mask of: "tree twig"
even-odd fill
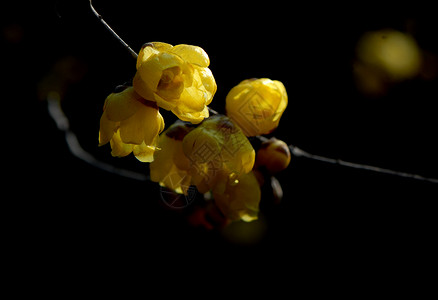
[[[97,12],[93,6],[92,1],[93,0],[89,0],[90,6],[92,11],[95,15],[106,28],[126,49],[130,52],[131,56],[135,58],[135,60],[138,56],[138,54],[125,42],[120,37],[105,21],[101,15]]]
[[[368,165],[355,163],[346,161],[339,159],[330,158],[312,154],[305,151],[296,146],[290,145],[289,146],[292,154],[297,157],[303,157],[314,160],[323,162],[342,166],[352,168],[380,173],[390,175],[407,178],[434,183],[438,183],[438,179],[425,177],[417,174],[396,171],[389,169]]]
[[[129,170],[118,168],[112,165],[99,160],[82,148],[75,133],[70,130],[69,120],[62,110],[59,95],[55,92],[50,92],[47,97],[48,110],[49,114],[56,124],[58,129],[65,133],[65,138],[68,148],[73,155],[92,166],[110,173],[116,174],[120,176],[141,181],[145,181],[149,180],[149,176]]]

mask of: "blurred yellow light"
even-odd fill
[[[236,221],[231,223],[227,226],[223,228],[221,232],[223,237],[228,241],[234,244],[243,245],[253,245],[261,242],[266,234],[267,226],[265,218],[260,214],[258,219],[251,222],[241,221]]]
[[[391,81],[398,81],[414,77],[419,73],[421,65],[421,52],[414,38],[407,34],[391,29],[375,31],[365,33],[360,39],[357,45],[357,57],[361,62],[373,67],[377,68],[386,73]]]

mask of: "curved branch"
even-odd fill
[[[70,128],[69,121],[67,117],[64,113],[61,107],[59,95],[55,92],[50,92],[47,97],[48,111],[50,116],[55,122],[59,130],[64,132],[67,145],[71,153],[76,157],[96,168],[124,177],[141,181],[146,181],[150,179],[149,176],[129,170],[118,168],[112,165],[99,160],[82,148],[75,133]]]

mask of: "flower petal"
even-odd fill
[[[208,93],[207,100],[205,104],[206,105],[210,104],[213,98],[213,97],[217,90],[217,85],[215,81],[214,77],[210,69],[209,68],[205,68],[195,67],[197,70],[203,86],[207,92]]]
[[[138,71],[137,71],[133,79],[133,87],[136,92],[137,93],[142,97],[147,100],[151,101],[155,101],[155,97],[154,92],[145,82],[141,77]]]
[[[235,221],[241,219],[248,222],[257,219],[257,215],[259,210],[259,204],[261,197],[261,189],[253,172],[248,173],[239,178],[239,184],[227,184],[225,191],[213,189],[213,195],[216,204],[225,216],[230,219]]]
[[[119,122],[124,120],[130,117],[135,114],[139,106],[141,105],[137,100],[141,98],[134,90],[132,87],[130,87],[119,93],[113,93],[108,96],[108,100],[105,106],[105,112],[107,117],[110,121]]]
[[[172,111],[180,120],[192,123],[193,124],[198,124],[204,120],[205,119],[209,117],[209,112],[207,107],[205,106],[203,110],[200,112],[193,112],[178,106],[174,108],[173,107]]]
[[[166,51],[172,48],[174,46],[172,45],[167,43],[161,42],[151,42],[152,46],[159,51]]]
[[[197,65],[201,67],[208,67],[210,63],[209,57],[208,56],[206,52],[200,47],[191,45],[181,44],[175,46],[169,50],[168,51],[175,54],[179,55],[181,58],[190,63]]]
[[[184,154],[182,148],[182,138],[191,128],[186,127],[182,122],[171,125],[160,137],[158,145],[159,149],[154,154],[154,160],[150,165],[150,172],[151,180],[155,182],[159,182],[161,186],[164,186],[177,192],[186,194],[191,181],[191,177],[187,172],[190,167],[190,161]]]
[[[184,62],[181,58],[176,55],[170,54],[172,53],[163,52],[156,55],[154,55],[144,62],[139,66],[138,71],[148,87],[155,91],[161,79],[162,73],[163,70],[175,67],[181,66]]]
[[[113,136],[110,142],[112,150],[111,154],[115,157],[122,157],[126,156],[131,153],[133,149],[133,145],[123,143],[120,137],[120,131],[118,130]]]
[[[144,44],[138,55],[137,60],[137,65],[136,63],[137,70],[141,64],[152,56],[152,55],[156,55],[163,51],[170,50],[173,46],[169,44],[161,42],[152,42]]]
[[[151,145],[156,137],[164,127],[164,121],[162,117],[157,108],[150,107],[145,105],[140,105],[138,111],[130,118],[121,122],[120,127],[120,134],[121,140],[125,143],[130,144],[141,145],[144,141],[146,145]]]
[[[105,110],[101,117],[100,121],[99,138],[99,146],[105,145],[107,143],[111,140],[114,134],[117,130],[120,124],[119,122],[115,122],[108,120]]]
[[[152,162],[154,159],[154,153],[156,149],[154,146],[152,146],[146,145],[144,142],[140,145],[135,145],[133,148],[133,152],[135,156],[139,161],[144,162]]]
[[[160,53],[161,52],[151,46],[145,46],[147,47],[143,47],[140,51],[137,58],[136,68],[138,69],[142,63],[148,60],[151,56],[156,55]]]
[[[288,104],[288,97],[285,86],[284,86],[282,82],[275,80],[274,79],[274,84],[275,84],[282,95],[281,100],[278,106],[275,114],[273,120],[274,122],[278,120],[279,120],[282,115]]]

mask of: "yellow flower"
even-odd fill
[[[191,177],[188,173],[190,166],[190,161],[184,154],[182,147],[184,136],[193,129],[178,121],[172,125],[164,132],[160,136],[158,146],[161,150],[154,153],[154,160],[150,165],[150,176],[152,181],[157,182],[162,186],[169,188],[180,194],[187,194],[187,191],[191,183]]]
[[[258,219],[259,205],[261,197],[261,192],[259,184],[253,172],[240,176],[238,184],[233,183],[228,179],[222,178],[213,190],[213,197],[216,204],[223,214],[232,221],[242,220],[248,222]]]
[[[113,93],[109,95],[105,101],[103,114],[100,121],[99,140],[99,147],[110,142],[113,156],[122,157],[127,155],[133,152],[137,159],[143,162],[149,162],[153,160],[153,154],[156,148],[159,133],[164,129],[164,121],[155,103],[145,100],[136,93],[131,86],[118,93]]]
[[[272,80],[265,78],[253,79],[245,80],[230,90],[226,98],[226,111],[228,116],[237,124],[238,124],[246,136],[253,136],[267,134],[274,130],[278,125],[281,117],[288,103],[288,99],[285,87],[280,81]]]
[[[229,177],[232,181],[237,181],[242,174],[248,173],[252,170],[255,159],[255,152],[251,144],[242,132],[227,116],[216,115],[207,119],[196,128],[186,135],[183,141],[183,150],[190,163],[190,168],[189,173],[192,177],[192,182],[202,194],[212,189],[220,178],[219,175],[224,174]]]
[[[133,85],[136,92],[146,99],[157,102],[157,105],[167,110],[171,110],[179,119],[197,124],[209,116],[207,105],[211,102],[217,88],[215,80],[208,66],[210,62],[207,54],[202,48],[195,46],[182,44],[174,46],[165,43],[155,42],[145,44],[138,55],[137,64],[137,71],[133,81]]]

